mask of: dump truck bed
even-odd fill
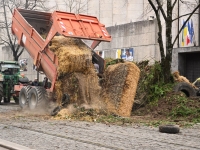
[[[83,39],[94,40],[93,45],[92,43],[91,48],[94,48],[102,41],[108,42],[111,41],[111,37],[106,30],[105,25],[101,24],[96,17],[85,15],[63,12],[59,11],[55,11],[52,13],[33,11],[21,9],[15,9],[13,14],[12,23],[12,33],[16,36],[18,40],[18,44],[26,48],[26,49],[33,59],[38,71],[43,71],[47,77],[51,82],[52,80],[52,85],[50,91],[54,91],[54,87],[57,77],[57,68],[59,64],[57,56],[48,48],[49,43],[55,35],[60,35],[68,37],[80,38]],[[95,54],[95,58],[97,58],[102,62],[101,58]]]

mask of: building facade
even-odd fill
[[[134,61],[150,60],[152,63],[156,60],[160,60],[160,54],[157,39],[157,34],[158,30],[155,15],[152,9],[147,0],[82,0],[78,1],[58,0],[45,0],[45,7],[51,12],[55,10],[79,13],[95,16],[106,26],[108,31],[112,37],[112,41],[108,43],[104,42],[102,43],[95,49],[97,52],[102,51],[104,58],[109,57],[116,58],[123,57],[125,49],[130,49]],[[190,18],[188,22],[181,31],[178,37],[174,46],[176,48],[176,52],[180,50],[177,48],[184,48],[196,46],[199,46],[199,10],[197,9],[196,13]],[[174,8],[173,13],[173,24],[172,39],[175,39],[184,22],[185,22],[187,18],[189,13],[193,11],[196,6],[198,2],[195,0],[185,1],[187,0],[182,1],[178,0]],[[163,34],[164,46],[166,41],[165,34],[165,22],[162,17],[162,22]],[[32,59],[28,54],[24,53],[20,58],[28,58],[29,64],[33,64]],[[0,49],[4,53],[10,53],[9,50],[3,51],[5,45],[0,45]],[[12,59],[12,57],[3,57],[7,55],[1,54],[0,59]],[[163,8],[166,8],[166,3],[167,2],[163,1]],[[172,71],[178,70],[178,67],[173,67]],[[179,64],[173,62],[173,66],[179,66]],[[42,9],[38,7],[37,9]],[[32,70],[32,66],[28,66],[31,67]]]

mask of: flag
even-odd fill
[[[191,33],[190,35],[191,31],[190,24],[188,20],[187,26],[187,30],[188,28],[186,40],[187,46],[190,42],[190,39],[191,35],[190,37]]]
[[[184,46],[184,28],[183,26],[182,33],[182,46]],[[183,19],[183,23],[184,25],[184,21]]]
[[[185,21],[183,19],[183,23],[184,27],[183,25],[182,36],[182,46],[184,46],[186,41],[185,40],[185,39],[187,35],[187,29],[188,31],[186,24],[184,26]]]
[[[188,37],[191,43],[191,28],[189,20],[188,22],[188,33],[189,31]]]
[[[184,27],[184,38],[187,36],[188,28],[186,24]]]
[[[190,41],[192,42],[190,43],[193,43],[194,31],[193,25],[193,21],[191,19],[191,36],[189,37],[191,37]]]

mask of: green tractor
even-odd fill
[[[21,83],[28,83],[28,78],[23,78],[20,74],[20,67],[18,63],[19,62],[13,61],[0,61],[0,104],[2,101],[2,97],[4,101],[4,103],[10,103],[10,100],[12,96],[14,100],[18,105],[19,101],[18,93],[15,93],[14,89],[14,85],[17,85]]]

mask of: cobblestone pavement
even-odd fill
[[[8,106],[4,106],[0,105],[0,112],[4,114],[0,114],[0,138],[8,141],[23,145],[33,149],[42,150],[98,150],[117,149],[131,150],[135,149],[142,150],[183,150],[195,150],[200,149],[200,125],[185,129],[181,128],[181,132],[178,134],[167,134],[158,132],[158,128],[142,126],[138,125],[126,126],[121,126],[109,125],[97,123],[81,122],[77,121],[61,120],[56,120],[48,119],[44,117],[40,116],[31,118],[18,115],[15,117],[10,118],[5,116],[6,110],[8,114],[13,112],[17,112],[19,108],[15,105]]]

